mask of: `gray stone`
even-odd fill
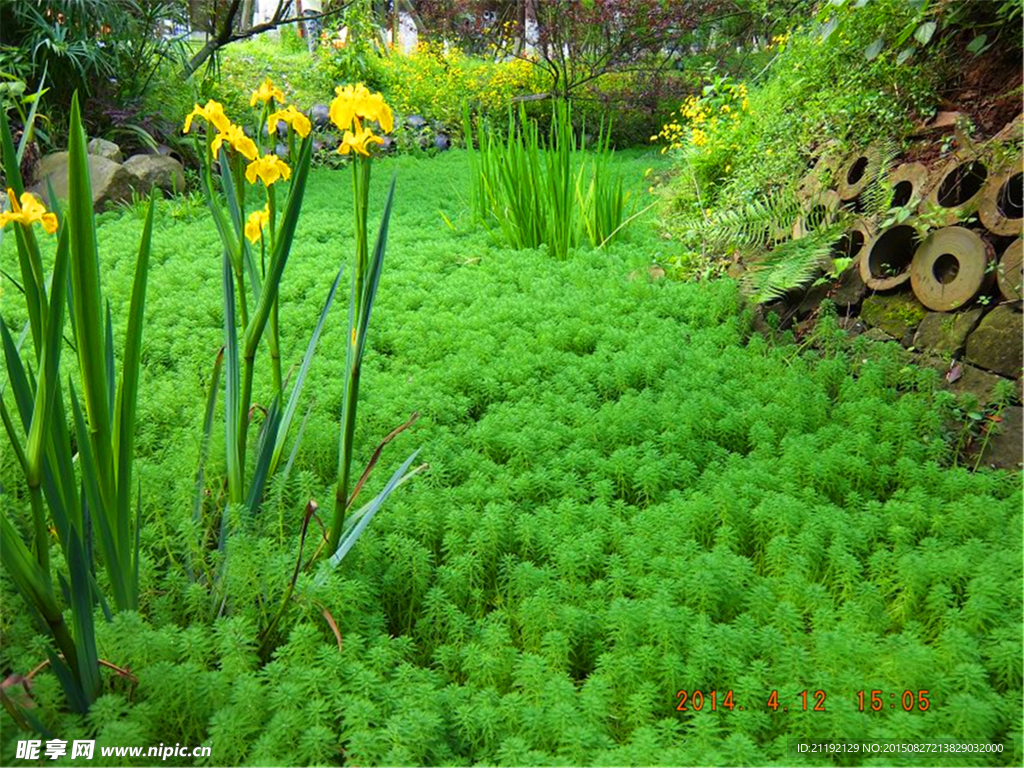
[[[94,210],[101,211],[108,203],[130,201],[134,191],[145,188],[143,183],[121,165],[98,155],[87,155]],[[30,191],[46,200],[49,205],[53,205],[48,196],[48,178],[58,199],[68,199],[68,152],[59,152],[44,157],[36,168],[39,181]]]
[[[966,355],[969,362],[986,369],[1013,378],[1019,378],[1024,360],[1024,347],[1021,342],[1024,331],[1024,316],[1008,304],[997,307],[983,318],[977,328],[969,337],[967,341]]]
[[[323,104],[315,104],[310,108],[308,116],[313,124],[318,128],[327,128],[330,124],[330,111],[328,106]]]
[[[100,156],[117,163],[123,162],[123,155],[119,146],[115,143],[99,138],[94,138],[87,144],[87,150],[89,154]]]
[[[839,327],[846,331],[851,339],[866,332],[868,327],[857,317],[840,317],[838,320]]]
[[[896,340],[879,327],[872,327],[863,333],[864,338],[877,342],[890,342]]]
[[[852,265],[842,273],[830,298],[837,307],[844,308],[856,305],[864,298],[867,288],[856,265]]]
[[[947,385],[949,390],[957,394],[971,393],[977,398],[980,404],[985,405],[992,401],[993,390],[1001,378],[968,364],[960,364],[960,376]]]
[[[963,348],[969,335],[976,327],[985,310],[979,307],[961,313],[951,313],[929,312],[918,326],[914,339],[914,346],[918,349],[941,354],[946,353],[953,354]]]
[[[797,316],[804,317],[816,309],[823,299],[827,297],[830,287],[828,283],[823,282],[817,285],[811,285],[802,296],[796,309]]]
[[[436,135],[434,142],[435,148],[440,151],[445,151],[451,148],[451,140],[446,134],[440,133]]]
[[[185,187],[185,179],[183,169],[180,163],[173,158],[165,155],[134,155],[124,162],[123,168],[139,180],[144,189],[155,187],[172,194],[184,191]]]
[[[421,115],[412,115],[405,118],[406,125],[416,130],[420,130],[426,126],[426,121]]]
[[[866,324],[874,328],[879,328],[890,336],[909,344],[912,340],[912,335],[925,316],[926,310],[912,295],[898,293],[889,295],[875,294],[864,299],[861,309],[861,317]]]
[[[1022,444],[1024,444],[1024,408],[1018,407],[1009,407],[1004,409],[1000,415],[1001,419],[993,431],[983,449],[980,463],[998,469],[1019,469],[1024,459],[1022,455]]]

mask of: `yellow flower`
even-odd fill
[[[275,155],[271,154],[255,159],[247,165],[245,174],[247,181],[251,184],[255,184],[257,177],[268,187],[281,179],[287,180],[291,174],[291,168]]]
[[[354,120],[376,120],[385,133],[390,133],[393,129],[393,114],[380,93],[373,94],[361,83],[354,86],[335,87],[336,98],[330,104],[330,119],[341,131],[350,130]]]
[[[0,230],[9,223],[18,223],[23,226],[28,227],[35,222],[40,222],[47,234],[53,234],[58,229],[58,222],[55,214],[47,211],[41,202],[31,193],[26,192],[21,195],[20,205],[13,189],[8,188],[7,193],[12,210],[8,212],[0,212]]]
[[[292,128],[300,137],[304,138],[311,132],[311,123],[309,118],[290,104],[286,109],[275,112],[268,117],[268,131],[272,134],[276,134],[278,121],[284,122]]]
[[[337,150],[339,154],[347,154],[351,151],[369,157],[368,145],[371,143],[383,144],[383,139],[373,134],[371,130],[367,128],[363,128],[357,117],[353,120],[355,131],[346,131],[343,137],[342,141]]]
[[[270,219],[269,204],[260,211],[255,211],[249,216],[244,228],[245,237],[253,244],[262,237],[262,233]]]
[[[193,110],[185,119],[183,133],[189,133],[193,119],[196,117],[201,117],[220,131],[225,131],[230,124],[230,122],[225,113],[222,105],[214,100],[209,100],[204,108],[196,104]]]
[[[258,102],[265,103],[275,99],[279,102],[284,102],[285,98],[283,92],[278,88],[273,85],[268,76],[263,83],[252,95],[250,103],[254,108]]]
[[[239,126],[233,124],[229,124],[215,136],[211,145],[212,152],[216,155],[218,153],[223,142],[227,141],[233,148],[249,160],[255,160],[258,154],[258,150],[253,140],[249,138]]]

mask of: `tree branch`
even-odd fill
[[[284,13],[290,3],[286,0],[279,0],[274,16],[270,20],[241,31],[234,30],[235,19],[240,8],[241,0],[232,0],[219,31],[208,40],[200,50],[192,58],[183,69],[182,74],[184,78],[188,78],[218,50],[234,42],[250,38],[265,32],[285,25],[322,19],[338,14],[346,9],[351,1],[325,12],[303,16],[284,17]]]

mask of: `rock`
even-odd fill
[[[983,406],[992,400],[993,389],[1000,380],[999,377],[968,364],[960,364],[960,376],[952,382],[947,382],[948,389],[958,395],[968,393],[973,394]]]
[[[286,137],[288,130],[288,124],[282,120],[278,120],[275,129],[274,137]],[[262,129],[262,134],[265,138],[271,136],[269,125],[264,125]]]
[[[166,145],[161,144],[157,146],[155,152],[149,152],[152,154],[166,155],[176,160],[184,166],[185,164],[185,160],[182,154],[176,150]]]
[[[327,128],[330,124],[330,111],[328,106],[323,104],[314,104],[309,111],[308,116],[313,124],[318,128]]]
[[[426,126],[426,121],[421,115],[412,115],[405,118],[405,124],[414,129],[419,130]]]
[[[451,141],[449,137],[442,133],[436,135],[434,142],[435,148],[440,151],[445,151],[451,148]]]
[[[895,339],[891,337],[879,328],[869,328],[856,340],[857,348],[864,350],[867,359],[893,359],[905,366],[916,362],[919,357],[906,349]],[[866,343],[861,340],[867,340],[872,343]]]
[[[864,300],[861,309],[861,317],[867,325],[877,328],[908,345],[912,342],[913,333],[926,315],[926,309],[910,294],[874,294]]]
[[[281,143],[277,143],[275,147],[275,153],[280,159],[288,161],[289,156],[289,150],[286,144]]]
[[[123,162],[123,155],[119,146],[115,143],[99,138],[94,138],[87,144],[87,150],[89,154],[100,156],[117,163]]]
[[[146,189],[156,187],[172,194],[184,191],[185,187],[185,179],[183,169],[180,163],[173,158],[165,155],[134,155],[124,163],[123,168],[139,180]]]
[[[957,111],[940,111],[930,123],[924,124],[918,124],[911,135],[915,137],[923,136],[933,132],[946,131],[954,129],[962,114]]]
[[[921,322],[914,337],[914,345],[917,349],[941,354],[946,353],[953,354],[963,348],[969,335],[976,327],[984,312],[982,308],[978,307],[965,312],[953,313],[929,312]]]
[[[880,328],[872,327],[863,333],[864,338],[877,342],[890,342],[896,340]]]
[[[968,338],[966,356],[968,361],[982,368],[1013,378],[1019,378],[1024,360],[1024,348],[1022,348],[1022,334],[1024,334],[1024,316],[1008,304],[997,307],[983,318],[977,328]]]
[[[1024,408],[1018,407],[1008,407],[1003,410],[1000,416],[1001,420],[997,424],[983,450],[981,457],[981,464],[999,469],[1019,469],[1024,458],[1022,454],[1022,440],[1024,440]]]
[[[796,309],[796,314],[800,317],[805,317],[816,309],[823,299],[828,295],[830,288],[828,283],[823,282],[817,285],[811,286],[803,295]]]
[[[838,320],[839,327],[846,331],[851,339],[866,332],[868,328],[858,317],[840,317]]]
[[[87,155],[94,209],[100,212],[109,202],[119,202],[131,200],[134,191],[145,189],[145,184],[121,165],[98,155]],[[37,168],[38,182],[30,191],[49,202],[47,180],[48,178],[57,198],[66,200],[68,196],[68,152],[59,152],[43,157]]]
[[[840,275],[835,289],[830,298],[837,307],[846,308],[858,304],[865,296],[867,288],[855,263]]]

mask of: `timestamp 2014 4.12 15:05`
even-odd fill
[[[683,712],[709,710],[714,711],[741,711],[751,709],[769,710],[774,712],[803,711],[826,711],[827,694],[822,690],[798,692],[790,701],[780,696],[778,690],[772,690],[765,696],[739,701],[732,690],[719,691],[679,690],[676,695],[676,711]],[[932,705],[929,696],[929,689],[912,691],[888,692],[880,690],[861,690],[851,697],[844,697],[839,700],[844,703],[852,703],[859,711],[870,712],[900,709],[904,711],[928,711]]]

